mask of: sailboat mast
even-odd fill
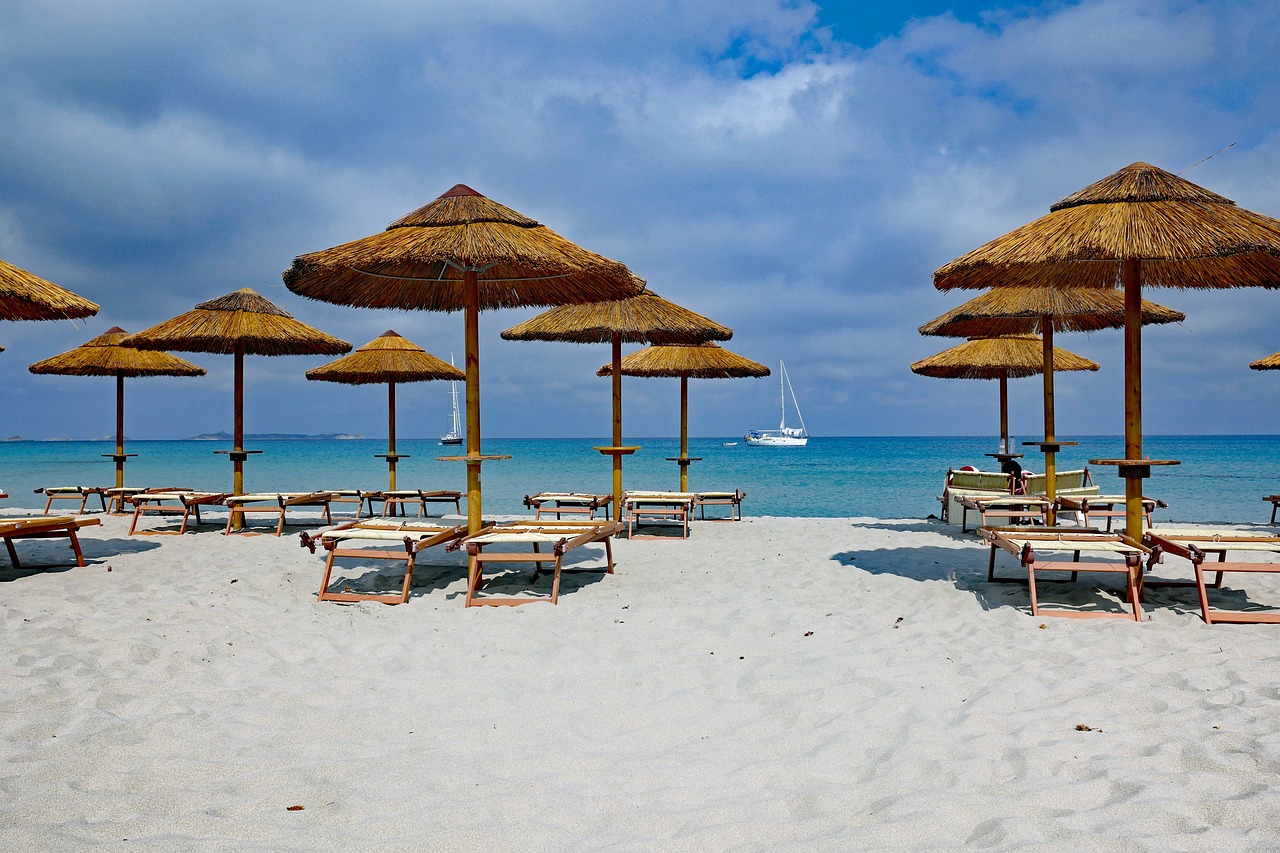
[[[780,386],[780,408],[781,412],[780,425],[779,429],[786,429],[785,418],[785,367],[783,362],[780,358],[780,374],[779,378]]]

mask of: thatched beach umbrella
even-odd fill
[[[1091,460],[1092,464],[1117,464],[1126,484],[1126,531],[1132,537],[1142,536],[1142,480],[1159,461],[1142,458],[1140,305],[1143,285],[1181,288],[1280,287],[1280,221],[1241,209],[1230,200],[1147,163],[1135,163],[1050,206],[1050,213],[978,248],[938,269],[933,277],[937,288],[1068,287],[1122,288],[1125,295],[1125,460]]]
[[[335,361],[307,371],[306,379],[338,382],[352,385],[386,383],[388,387],[388,451],[386,455],[389,471],[389,489],[397,489],[396,473],[398,458],[409,458],[396,452],[396,385],[400,383],[439,380],[461,380],[466,377],[462,371],[436,357],[394,331],[388,330],[372,341],[358,348],[354,352]]]
[[[1026,377],[1043,373],[1046,365],[1042,339],[1035,335],[1010,335],[1000,337],[976,338],[914,363],[909,367],[913,373],[934,378],[999,380],[1000,432],[1002,447],[1010,452],[1008,417],[1008,379]],[[1057,371],[1098,371],[1098,363],[1055,346],[1051,353],[1051,369]]]
[[[230,354],[234,355],[234,419],[233,448],[229,453],[233,466],[233,494],[243,494],[243,464],[249,452],[243,448],[243,364],[245,355],[283,356],[288,355],[334,355],[351,351],[350,344],[304,324],[251,289],[244,288],[221,297],[197,304],[193,310],[126,338],[124,344],[141,349]],[[241,526],[238,518],[234,526]]]
[[[1037,443],[1045,456],[1046,496],[1052,501],[1056,496],[1056,452],[1065,443],[1056,438],[1054,398],[1054,355],[1053,336],[1055,332],[1085,332],[1124,327],[1126,298],[1117,290],[1093,288],[1001,287],[985,293],[920,327],[921,334],[957,337],[1027,334],[1040,335],[1043,341],[1043,395],[1044,439]],[[1183,321],[1186,315],[1146,300],[1141,300],[1140,321],[1142,325],[1164,324]]]
[[[469,530],[476,533],[481,527],[481,462],[495,457],[481,454],[480,439],[478,311],[527,306],[547,306],[625,298],[641,291],[634,278],[624,265],[581,248],[535,221],[460,184],[431,203],[390,224],[386,231],[329,249],[298,256],[283,276],[288,289],[302,296],[328,302],[359,307],[464,312],[466,395],[466,452]]]
[[[612,446],[595,449],[612,457],[614,508],[615,521],[621,518],[622,482],[622,457],[640,448],[622,446],[621,343],[684,344],[729,340],[733,333],[730,329],[646,290],[635,296],[621,300],[559,306],[504,331],[500,335],[507,340],[566,341],[576,343],[610,343],[612,348],[611,374],[612,380]]]
[[[95,315],[99,309],[98,305],[72,292],[17,267],[0,260],[0,319],[17,321],[36,320],[75,319]]]
[[[72,350],[29,365],[29,371],[34,374],[85,376],[114,376],[116,380],[116,452],[112,457],[115,463],[115,484],[117,488],[124,487],[124,464],[129,454],[124,454],[124,378],[129,377],[162,376],[200,376],[206,373],[204,369],[169,353],[157,351],[144,351],[121,345],[128,333],[118,327],[114,327]]]
[[[1261,359],[1250,363],[1250,368],[1256,370],[1275,370],[1280,369],[1280,353],[1276,353]]]
[[[771,375],[768,367],[724,349],[711,341],[695,345],[653,345],[624,357],[621,363],[621,373],[626,376],[680,378],[680,454],[676,460],[680,468],[680,491],[688,491],[688,384],[689,378],[707,379],[765,377]],[[612,364],[601,367],[597,372],[598,376],[611,376]]]

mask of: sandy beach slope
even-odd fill
[[[928,522],[861,519],[752,519],[736,524],[698,523],[690,540],[618,542],[618,574],[567,577],[559,605],[463,609],[462,556],[429,553],[407,606],[317,604],[322,559],[298,547],[296,536],[228,538],[208,531],[182,537],[127,537],[127,522],[108,517],[84,537],[88,568],[16,574],[0,559],[0,629],[6,654],[0,678],[0,850],[262,850],[911,850],[934,849],[1253,850],[1280,847],[1280,626],[1205,626],[1187,590],[1152,591],[1144,623],[1031,618],[1024,586],[986,583],[986,552],[974,538]],[[1053,599],[1120,607],[1115,578],[1108,593],[1049,585]],[[1263,577],[1242,580],[1255,600],[1280,602],[1280,582]],[[63,556],[64,542],[21,544],[24,560]]]

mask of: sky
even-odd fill
[[[462,315],[349,309],[296,297],[280,280],[294,256],[369,235],[462,182],[586,247],[624,263],[657,293],[736,330],[727,348],[775,368],[770,379],[692,381],[690,423],[693,435],[729,436],[778,423],[777,360],[784,360],[812,435],[995,435],[996,383],[918,378],[908,364],[960,342],[919,336],[917,327],[975,294],[934,290],[932,270],[1047,211],[1053,202],[1137,160],[1164,167],[1258,212],[1280,217],[1280,5],[1208,0],[1091,0],[1037,3],[712,0],[613,4],[578,0],[173,3],[154,0],[8,0],[0,16],[0,258],[99,302],[102,312],[84,322],[0,323],[0,436],[91,438],[112,432],[114,383],[107,379],[29,375],[26,365],[76,346],[116,325],[136,332],[239,288],[251,287],[301,320],[358,346],[391,328],[440,357],[462,356]],[[1280,375],[1248,370],[1248,363],[1280,349],[1280,292],[1245,289],[1225,292],[1148,291],[1145,296],[1186,313],[1186,322],[1144,333],[1144,426],[1149,434],[1276,433]],[[498,332],[539,312],[530,308],[481,315],[482,420],[486,437],[607,437],[610,420],[606,346],[503,342]],[[384,389],[308,382],[303,373],[326,357],[257,357],[246,364],[246,431],[386,435]],[[192,353],[206,378],[129,380],[127,433],[134,438],[177,438],[231,428],[231,357]],[[1123,432],[1122,334],[1059,335],[1058,345],[1101,362],[1101,371],[1058,378],[1058,436]],[[677,380],[625,379],[625,434],[657,437],[678,432]],[[448,386],[426,383],[400,388],[400,437],[436,437],[448,427]],[[1037,379],[1011,382],[1012,432],[1027,437],[1042,431]]]

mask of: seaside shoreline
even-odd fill
[[[70,850],[93,844],[141,849],[760,849],[1069,849],[1221,849],[1280,845],[1280,797],[1273,783],[1280,760],[1280,693],[1270,661],[1280,626],[1203,625],[1191,590],[1151,590],[1142,621],[1032,618],[1023,585],[986,583],[986,548],[957,529],[917,519],[752,517],[738,523],[697,522],[688,541],[616,541],[617,574],[567,574],[558,605],[463,609],[463,555],[426,552],[407,605],[335,605],[314,600],[324,560],[300,547],[296,535],[227,537],[214,533],[128,537],[128,519],[107,517],[83,536],[88,567],[28,573],[0,569],[8,665],[0,675],[6,815],[0,842],[6,849]],[[1122,608],[1117,582],[1046,585],[1055,602]],[[65,541],[18,544],[24,560],[62,559]],[[1236,583],[1259,603],[1280,602],[1270,577]],[[574,561],[598,562],[597,548],[573,552]]]

